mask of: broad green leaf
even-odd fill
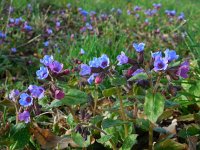
[[[24,148],[25,146],[29,141],[30,135],[28,127],[28,125],[23,123],[19,123],[14,126],[13,127],[10,134],[12,136],[9,138],[14,139],[12,140],[16,142],[15,143],[11,145],[12,150],[13,148],[15,149]]]
[[[159,93],[154,94],[149,91],[148,92],[145,98],[144,109],[144,111],[147,117],[151,122],[155,123],[160,115],[163,113],[165,101],[164,102],[164,97]]]
[[[96,124],[103,120],[103,116],[98,115],[96,116],[91,118],[90,121],[91,123],[95,125]]]
[[[136,145],[137,139],[136,141],[137,135],[138,134],[133,134],[129,135],[128,137],[126,137],[122,146],[122,150],[130,150],[135,143]]]
[[[127,83],[126,78],[122,77],[116,77],[114,78],[113,78],[109,81],[111,81],[111,85],[115,86],[119,86],[124,85]]]
[[[199,125],[195,124],[192,124],[186,127],[186,128],[179,131],[178,136],[186,139],[187,138],[190,136],[199,135],[200,131],[200,129]]]
[[[108,141],[114,136],[111,135],[106,135],[102,136],[100,139],[96,139],[98,140],[96,141],[100,143],[103,144]]]
[[[64,105],[76,105],[86,103],[88,101],[88,97],[86,93],[76,89],[69,89],[67,93],[66,93],[64,98],[61,100],[55,100],[52,102],[50,106],[53,107],[58,107]]]
[[[117,88],[115,87],[111,87],[113,88],[106,89],[102,91],[103,96],[108,97],[113,96],[111,95],[116,95],[117,93]]]
[[[166,139],[168,140],[165,140],[161,142],[159,142],[154,145],[154,150],[183,150],[187,149],[187,145],[186,144],[182,144],[175,141],[171,139]]]
[[[74,134],[72,134],[72,138],[76,144],[77,144],[81,147],[83,147],[84,143],[84,140],[82,136],[80,135],[82,134],[76,133]]]
[[[146,73],[140,73],[136,75],[131,77],[128,81],[138,80],[138,79],[142,80],[143,79],[147,79],[148,77]]]
[[[114,126],[123,125],[125,122],[126,124],[126,122],[119,120],[114,120],[109,118],[102,121],[102,126],[105,130],[105,128],[109,128]]]

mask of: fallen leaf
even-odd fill
[[[43,129],[41,128],[36,124],[33,125],[35,126],[30,129],[37,141],[41,146],[44,149],[51,149],[55,148],[62,149],[69,147],[69,146],[74,147],[79,147],[71,138],[65,137],[60,137],[55,135],[48,129]]]

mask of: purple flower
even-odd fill
[[[138,69],[131,75],[134,76],[136,75],[144,72],[144,69]]]
[[[4,34],[4,33],[0,31],[0,39],[5,39],[6,38],[6,34]]]
[[[160,57],[156,57],[154,63],[154,71],[159,72],[157,71],[166,70],[168,65],[168,60],[164,58]]]
[[[20,105],[25,107],[30,106],[33,104],[33,98],[29,95],[26,93],[22,93],[20,96],[20,100],[19,101]]]
[[[181,76],[183,78],[188,78],[188,74],[187,74],[189,70],[189,62],[188,61],[184,61],[180,66],[178,69],[178,71],[176,73],[177,76]]]
[[[141,9],[141,7],[140,6],[136,6],[132,9],[136,12],[136,11],[140,11]]]
[[[62,64],[57,61],[53,61],[49,66],[50,70],[54,73],[59,74],[61,72],[63,68],[63,64]]]
[[[144,51],[145,44],[143,43],[138,43],[140,44],[134,43],[133,42],[133,46],[137,52],[141,52]]]
[[[122,10],[121,9],[117,9],[117,15],[121,15],[122,14]]]
[[[160,51],[159,51],[152,53],[151,51],[151,57],[154,59],[156,59],[156,57],[162,57],[162,52]]]
[[[172,50],[166,49],[164,53],[165,53],[165,59],[169,60],[167,61],[170,62],[174,60],[178,59],[179,55],[176,55],[176,51]]]
[[[168,15],[166,16],[173,17],[176,15],[176,11],[174,10],[167,10],[164,12]]]
[[[42,58],[44,59],[40,59],[40,62],[46,66],[49,66],[54,60],[52,55],[46,55]]]
[[[42,44],[46,47],[50,46],[49,45],[49,41],[47,41]]]
[[[23,113],[19,113],[18,116],[18,117],[20,121],[24,121],[26,123],[30,122],[30,113],[29,112],[25,110]]]
[[[56,21],[56,28],[59,28],[60,26],[60,21]]]
[[[44,97],[44,92],[45,92],[44,88],[39,86],[33,85],[29,85],[28,89],[30,92],[32,96],[32,97],[40,99]]]
[[[64,98],[65,94],[62,90],[56,89],[53,94],[54,98],[60,100]]]
[[[17,49],[15,48],[11,48],[11,52],[16,53],[17,51]]]
[[[93,28],[91,24],[90,23],[86,23],[86,27],[88,30],[92,30]]]
[[[86,75],[90,75],[91,74],[91,70],[90,66],[89,66],[86,64],[81,64],[81,68],[80,75],[85,76]]]
[[[182,11],[178,17],[178,20],[182,21],[183,19],[184,21],[185,16],[183,12]]]
[[[103,54],[99,59],[100,65],[99,66],[104,69],[104,68],[108,67],[110,62],[108,56],[105,54]]]
[[[118,65],[120,65],[128,63],[128,57],[124,54],[126,53],[122,52],[120,53],[122,54],[117,56],[117,60],[119,61]]]
[[[20,18],[16,18],[15,21],[15,25],[19,25],[22,20],[21,16]]]
[[[47,67],[42,66],[41,68],[40,66],[40,70],[36,71],[36,76],[37,74],[38,79],[44,79],[48,77],[49,72],[47,68]]]
[[[156,14],[157,12],[157,10],[156,9],[150,10],[152,9],[149,9],[144,12],[144,13],[149,16],[152,16]]]
[[[129,10],[127,10],[127,15],[130,15],[131,13],[131,11]]]
[[[20,94],[19,90],[15,90],[15,89],[11,91],[8,97],[9,97],[10,100],[15,101],[16,101],[16,99],[19,95]]]
[[[153,6],[155,9],[160,9],[162,5],[159,3],[158,4],[154,3]]]
[[[15,19],[11,18],[9,19],[9,23],[13,24],[15,21]]]
[[[48,28],[47,30],[46,28],[46,32],[49,34],[52,34],[53,33],[52,29]]]

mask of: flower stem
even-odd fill
[[[153,125],[150,121],[149,130],[149,150],[152,150],[153,148]]]
[[[120,102],[120,108],[123,121],[126,121],[126,116],[124,111],[123,102],[121,98],[120,93],[121,93],[119,87],[118,90],[117,95]],[[128,135],[128,128],[127,124],[124,124],[125,135],[125,139]]]

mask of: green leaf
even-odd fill
[[[102,121],[102,126],[105,130],[105,128],[109,128],[115,126],[123,125],[125,122],[126,124],[126,122],[119,120],[114,120],[109,118]]]
[[[137,139],[136,141],[137,135],[138,134],[133,134],[129,135],[128,137],[126,137],[122,146],[122,150],[130,150],[135,143],[136,145]]]
[[[115,86],[119,86],[124,85],[127,83],[126,78],[119,76],[121,77],[116,77],[111,79],[110,82],[111,80],[111,85]]]
[[[91,118],[90,121],[91,123],[95,125],[96,124],[103,120],[103,116],[98,115],[96,116]]]
[[[140,73],[136,75],[131,77],[128,81],[138,80],[138,79],[142,80],[143,79],[147,79],[148,77],[146,73]]]
[[[115,87],[111,87],[113,88],[106,89],[102,91],[103,96],[108,97],[113,96],[111,95],[116,95],[117,93],[117,88]]]
[[[74,133],[73,135],[72,133],[72,137],[73,141],[81,147],[85,147],[83,146],[84,144],[84,140],[82,136],[80,136],[82,135],[78,133]]]
[[[165,101],[164,102],[164,97],[159,93],[154,94],[149,91],[148,92],[145,98],[144,109],[144,111],[147,117],[151,122],[155,123],[160,115],[163,113]]]
[[[103,144],[108,141],[114,136],[112,135],[106,135],[104,136],[103,136],[99,139],[97,139],[97,142]]]
[[[60,100],[54,100],[51,104],[50,106],[53,107],[58,107],[64,105],[77,105],[85,103],[88,101],[88,97],[86,93],[76,89],[69,89],[67,93],[65,95],[64,99]]]
[[[186,145],[184,144],[179,143],[171,139],[166,139],[168,140],[165,140],[161,142],[155,144],[154,146],[154,150],[170,150],[168,149],[173,150],[185,150],[186,149]]]
[[[11,134],[10,132],[11,137],[10,137],[14,142],[15,140],[15,143],[11,145],[11,149],[15,149],[24,148],[27,143],[29,142],[30,136],[29,129],[27,125],[28,124],[21,123],[16,124],[11,130]]]
[[[186,139],[187,138],[191,136],[198,135],[200,133],[200,129],[199,125],[195,124],[192,124],[186,127],[186,128],[179,131],[178,136]]]

